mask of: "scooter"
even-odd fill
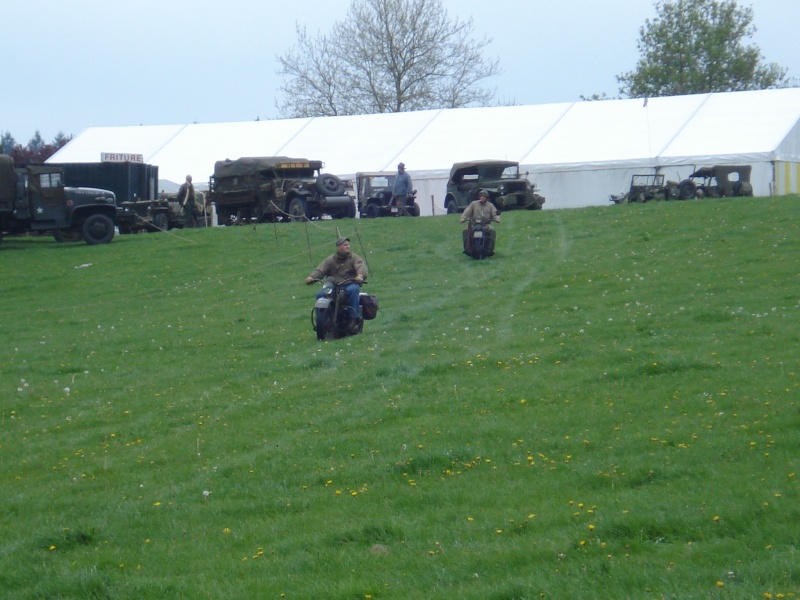
[[[323,281],[322,294],[316,300],[311,313],[311,320],[312,328],[316,333],[318,340],[331,340],[359,334],[363,331],[363,321],[375,318],[378,308],[377,299],[370,294],[360,293],[359,298],[359,314],[353,316],[352,309],[349,305],[345,287],[351,282],[347,281],[336,284],[333,277],[329,277]]]
[[[464,248],[463,252],[475,259],[482,259],[494,255],[494,242],[488,229],[488,223],[484,223],[479,219],[472,223],[462,232]]]

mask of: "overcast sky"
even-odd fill
[[[136,0],[128,3],[105,0],[0,0],[0,37],[5,48],[0,96],[0,133],[8,132],[25,145],[37,130],[48,143],[59,133],[76,135],[88,127],[224,122],[276,118],[280,79],[276,58],[296,43],[295,23],[306,26],[310,33],[328,32],[332,22],[345,19],[351,0],[306,0],[299,2],[264,0]],[[499,59],[503,74],[486,81],[486,87],[496,88],[496,98],[504,103],[537,104],[574,101],[593,94],[618,95],[617,75],[633,69],[638,58],[637,42],[641,25],[655,15],[654,0],[441,0],[450,18],[473,19],[476,38],[486,35],[493,40],[483,54]],[[800,79],[800,0],[741,0],[739,6],[752,6],[758,31],[749,42],[758,45],[765,60],[789,69],[789,76]]]

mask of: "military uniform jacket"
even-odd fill
[[[320,280],[326,277],[334,277],[337,284],[347,281],[353,281],[357,275],[361,275],[365,282],[368,275],[366,265],[362,258],[352,252],[346,255],[336,252],[321,262],[317,268],[312,271],[310,277]]]
[[[488,201],[483,205],[477,200],[471,203],[463,212],[462,217],[472,223],[480,220],[485,223],[491,223],[497,216],[497,209],[492,203]]]

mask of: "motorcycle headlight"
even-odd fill
[[[322,290],[324,295],[329,296],[333,294],[333,290],[334,288],[333,283],[325,281],[327,282],[323,283]]]

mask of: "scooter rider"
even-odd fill
[[[490,223],[495,222],[499,223],[501,219],[498,214],[495,206],[489,201],[489,194],[487,190],[481,189],[478,194],[478,199],[470,203],[463,212],[459,222],[469,221],[470,226],[479,221],[485,224],[485,230],[488,234],[490,242],[490,250],[493,252],[496,236],[496,232]]]
[[[325,259],[318,265],[304,281],[308,285],[327,277],[333,277],[336,284],[349,282],[344,288],[351,312],[348,327],[353,329],[360,317],[359,296],[362,284],[366,281],[368,274],[365,262],[361,257],[350,251],[350,240],[346,237],[339,237],[336,241],[336,252]],[[317,298],[322,297],[322,290],[317,294]]]

